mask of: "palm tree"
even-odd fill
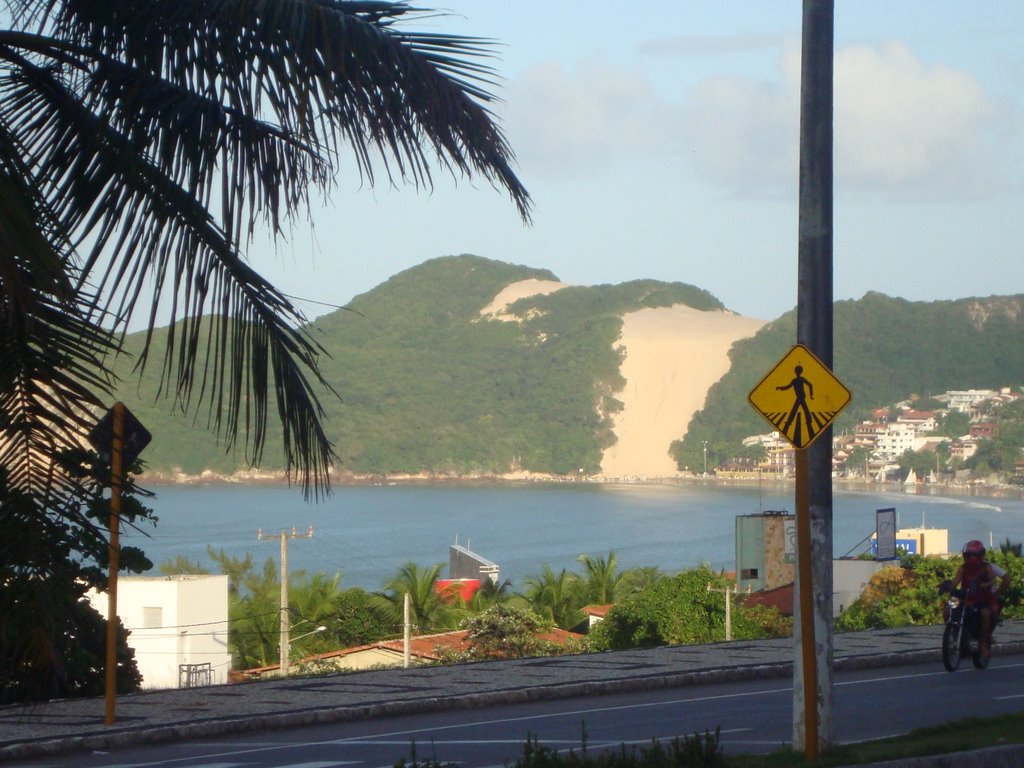
[[[550,565],[544,563],[541,575],[528,576],[525,582],[526,589],[523,597],[537,614],[553,622],[563,629],[568,629],[576,625],[583,618],[580,609],[584,602],[584,592],[578,575],[564,569],[556,575]]]
[[[469,602],[469,607],[475,612],[480,612],[488,608],[508,602],[512,596],[512,581],[505,579],[499,583],[489,578],[483,578],[480,587],[474,593]]]
[[[342,590],[340,588],[342,573],[335,573],[332,577],[319,571],[310,577],[298,580],[289,591],[289,606],[294,636],[304,634],[319,626],[327,627],[324,631],[311,633],[300,648],[292,647],[292,653],[298,655],[307,655],[334,649],[340,647],[335,638],[340,611]]]
[[[615,602],[616,590],[624,575],[617,573],[617,557],[614,551],[610,551],[606,560],[602,557],[595,558],[582,553],[577,559],[585,566],[585,576],[588,593],[586,598],[600,604],[606,604]]]
[[[999,551],[1005,554],[1012,554],[1017,557],[1021,557],[1024,546],[1021,542],[1013,543],[1008,536],[1007,536],[1004,542],[999,545]]]
[[[443,566],[439,563],[425,569],[413,561],[403,564],[396,575],[386,583],[384,593],[376,593],[376,604],[387,611],[395,623],[400,626],[403,620],[405,595],[410,595],[410,620],[421,633],[444,629],[454,629],[465,612],[447,596],[438,592],[436,584]]]
[[[302,313],[244,262],[244,249],[262,221],[276,237],[308,205],[311,189],[329,192],[347,143],[359,173],[373,183],[375,154],[389,177],[431,185],[430,154],[453,173],[481,175],[506,188],[526,218],[530,197],[510,169],[511,152],[487,109],[490,70],[478,60],[489,51],[484,40],[402,31],[395,22],[419,14],[404,3],[319,0],[147,3],[8,0],[11,28],[0,32],[0,192],[4,200],[0,258],[4,322],[3,387],[9,436],[0,466],[38,465],[42,458],[25,447],[79,446],[110,390],[102,357],[118,348],[116,336],[141,307],[152,332],[161,306],[169,305],[169,338],[162,366],[165,388],[183,410],[207,403],[210,422],[229,445],[242,433],[256,463],[266,435],[271,393],[281,419],[288,465],[307,488],[324,486],[332,454],[313,387],[319,346],[302,331]],[[137,360],[141,369],[150,363],[148,342]],[[34,409],[47,405],[48,421]]]
[[[524,220],[529,218],[530,196],[511,170],[512,152],[488,109],[492,72],[482,58],[491,52],[486,40],[403,30],[400,23],[425,14],[403,3],[335,0],[128,2],[124,0],[7,0],[0,38],[0,502],[3,528],[35,525],[44,544],[31,562],[19,547],[0,546],[0,573],[8,586],[17,583],[7,571],[47,579],[83,548],[96,549],[104,536],[79,503],[96,481],[66,454],[81,447],[113,394],[110,358],[119,351],[128,322],[141,315],[148,330],[135,370],[156,366],[172,407],[206,421],[229,449],[241,441],[251,464],[259,464],[271,418],[280,420],[287,468],[307,495],[326,492],[333,454],[315,387],[330,388],[318,371],[319,344],[307,334],[302,313],[248,264],[244,254],[260,223],[277,239],[307,207],[311,194],[330,192],[347,145],[359,175],[372,185],[380,167],[386,180],[431,186],[431,159],[456,176],[481,176],[508,191]],[[165,314],[169,318],[166,352],[150,360],[152,331]],[[19,604],[34,611],[31,582]]]
[[[616,588],[616,596],[621,599],[651,588],[666,576],[658,567],[646,566],[626,570]]]

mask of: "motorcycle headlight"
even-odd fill
[[[960,603],[960,598],[954,596],[949,598],[948,602],[948,606],[953,609],[959,607]]]

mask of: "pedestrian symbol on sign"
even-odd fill
[[[797,449],[807,448],[830,424],[851,399],[850,393],[834,376],[831,371],[805,347],[797,344],[751,392],[747,399],[751,405]]]
[[[820,426],[823,422],[815,418],[807,403],[807,396],[813,401],[813,384],[802,376],[804,368],[800,365],[794,367],[795,376],[790,383],[775,387],[779,391],[792,389],[795,396],[794,403],[789,413],[784,426],[779,429],[784,433],[797,435],[797,442],[801,433],[801,423],[798,417],[803,416],[803,427],[807,434],[808,441],[820,430]]]

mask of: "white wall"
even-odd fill
[[[873,574],[884,567],[893,567],[893,563],[871,560],[849,559],[838,559],[833,561],[833,617],[837,616],[848,608],[862,593]]]
[[[227,640],[228,620],[228,577],[224,575],[177,575],[156,577],[122,577],[118,579],[117,608],[122,622],[130,632],[128,643],[135,651],[136,662],[143,679],[143,688],[178,688],[180,665],[209,663],[211,667],[211,683],[226,683],[231,663]],[[88,596],[96,609],[106,616],[108,596],[90,592]]]

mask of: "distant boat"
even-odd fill
[[[905,485],[916,485],[918,481],[915,471],[911,469],[908,474],[904,482]]]

